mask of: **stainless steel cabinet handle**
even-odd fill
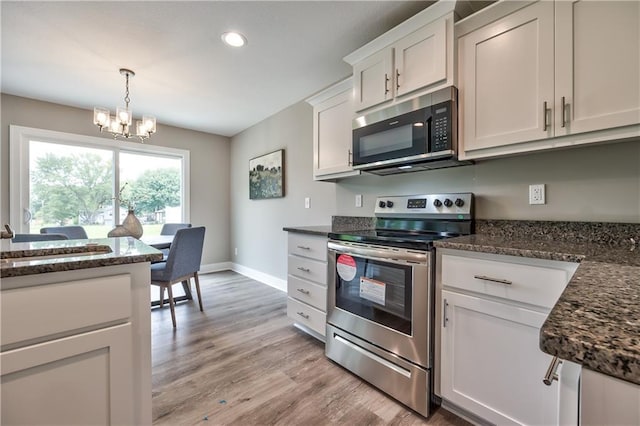
[[[302,312],[297,312],[297,316],[298,315],[306,319],[309,319],[309,315],[305,314]]]
[[[352,166],[353,165],[352,158],[352,152],[349,148],[348,153],[348,166]]]
[[[310,269],[302,267],[298,267],[297,269],[304,272],[310,272]]]
[[[306,246],[304,246],[298,245],[297,248],[304,250],[310,250],[310,247]]]
[[[555,355],[551,361],[551,362],[543,379],[543,383],[548,386],[551,386],[554,380],[558,380],[557,367],[563,362]]]
[[[398,91],[400,87],[399,80],[399,78],[400,74],[398,69],[396,69],[396,90]]]
[[[482,275],[474,275],[474,278],[480,280],[484,280],[498,283],[508,285],[512,285],[513,283],[514,282],[508,280],[495,278],[490,277]]]
[[[389,74],[385,73],[385,95],[389,93],[388,85],[389,79],[388,75]]]
[[[561,97],[561,108],[562,122],[561,127],[563,127],[564,128],[566,124],[565,115],[566,105],[565,96]]]
[[[446,328],[446,325],[448,321],[447,312],[448,303],[446,299],[444,299],[443,308],[443,328]]]
[[[543,104],[543,131],[547,131],[548,125],[548,119],[547,121],[548,115],[548,110],[547,105],[548,105],[547,101],[544,101]]]
[[[305,289],[299,288],[296,290],[306,295],[309,295],[310,293],[311,292]]]

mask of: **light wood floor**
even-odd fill
[[[199,312],[196,301],[181,302],[176,306],[177,330],[173,331],[168,306],[152,309],[153,421],[156,425],[197,425],[216,424],[251,425],[323,425],[332,424],[349,425],[388,424],[469,425],[465,421],[442,409],[437,410],[427,421],[360,379],[325,358],[323,344],[296,329],[286,315],[286,294],[233,272],[222,272],[200,276],[205,312]]]

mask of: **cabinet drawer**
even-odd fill
[[[129,318],[131,314],[131,277],[127,274],[119,275],[8,290],[2,292],[1,307],[1,342],[3,346],[65,332]]]
[[[463,256],[443,254],[441,258],[442,283],[443,287],[456,288],[538,306],[550,309],[557,301],[577,267],[575,263],[549,261],[544,262],[532,258],[532,264],[513,263],[504,260],[509,256],[495,256],[496,260],[481,258],[474,256]],[[493,257],[491,254],[484,257]]]
[[[316,284],[291,275],[289,275],[287,284],[288,290],[288,296],[303,302],[316,308],[326,313],[327,287]]]
[[[327,263],[291,255],[288,256],[288,274],[318,283],[326,286],[327,278]]]
[[[293,254],[321,261],[327,261],[327,238],[324,237],[293,233],[290,232],[288,239],[288,248],[289,254]]]
[[[287,315],[297,323],[304,325],[325,337],[325,330],[326,314],[317,309],[303,303],[293,298],[289,297],[287,301]]]

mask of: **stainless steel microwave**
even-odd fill
[[[353,122],[353,168],[382,175],[408,172],[470,164],[470,162],[457,161],[457,89],[451,86],[435,92],[418,97],[382,110],[358,117]]]

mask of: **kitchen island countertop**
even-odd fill
[[[614,246],[598,243],[579,243],[563,240],[528,238],[521,236],[508,238],[492,235],[477,234],[441,240],[435,243],[436,247],[559,261],[579,262],[579,267],[545,321],[540,331],[540,347],[545,353],[578,363],[593,370],[640,385],[640,247],[634,246],[631,240],[624,244]]]
[[[132,237],[46,241],[22,243],[12,243],[8,240],[2,242],[2,247],[0,269],[0,278],[55,272],[145,262],[157,261],[162,259],[162,253],[158,250],[151,247]]]

